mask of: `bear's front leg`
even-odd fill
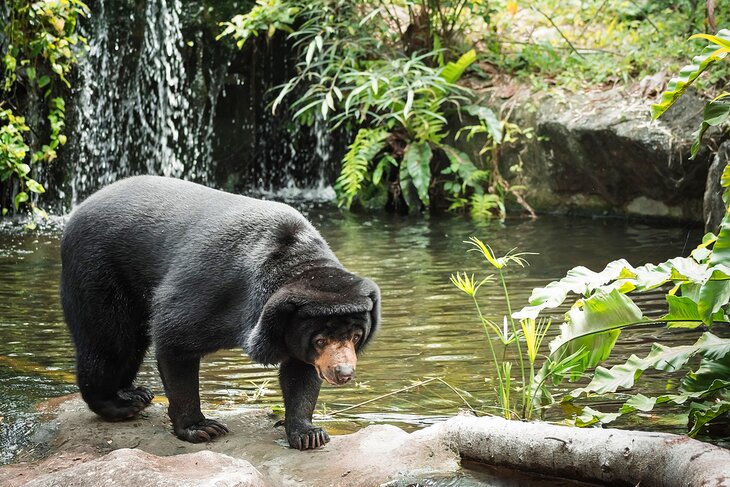
[[[195,443],[210,441],[225,434],[229,431],[225,425],[216,421],[205,418],[200,409],[199,386],[199,375],[200,357],[182,358],[157,354],[158,367],[169,403],[168,412],[176,436],[183,440]]]
[[[330,438],[323,428],[315,427],[311,422],[322,382],[313,366],[295,359],[291,358],[281,362],[279,376],[285,407],[285,428],[288,441],[291,447],[301,450],[317,448],[329,442]]]

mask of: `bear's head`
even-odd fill
[[[276,291],[267,301],[258,321],[246,339],[246,350],[252,360],[265,364],[276,364],[290,357],[314,365],[321,379],[335,385],[341,385],[352,379],[355,370],[357,355],[371,340],[380,323],[380,292],[378,286],[371,280],[359,277],[338,267],[320,267],[303,272]]]

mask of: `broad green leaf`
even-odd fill
[[[585,427],[593,425],[597,423],[607,424],[617,419],[621,415],[618,413],[604,413],[586,406],[582,410],[581,414],[575,417],[575,426],[580,427]]]
[[[402,159],[399,170],[399,184],[402,196],[411,212],[417,212],[421,206],[421,202],[419,198],[418,193],[414,185],[404,160]]]
[[[418,143],[412,143],[407,146],[404,153],[403,161],[411,180],[417,191],[420,200],[427,208],[430,204],[429,197],[429,187],[431,178],[430,165],[432,154],[431,146],[426,142],[420,142]]]
[[[689,297],[683,296],[666,295],[666,299],[669,307],[669,312],[660,318],[663,320],[671,320],[672,322],[667,326],[682,328],[695,328],[703,324],[703,319],[699,311],[697,303]]]
[[[719,353],[726,352],[720,357],[711,358],[708,356],[704,356],[700,363],[699,368],[695,371],[691,372],[683,379],[679,388],[680,392],[685,393],[698,392],[703,394],[730,386],[730,354],[727,354],[727,343],[728,339],[720,339],[716,339],[725,342],[720,347]]]
[[[449,160],[450,164],[449,169],[451,173],[458,175],[459,179],[465,183],[469,183],[472,177],[478,169],[473,163],[467,154],[443,143],[440,147]]]
[[[562,324],[560,328],[561,334],[550,343],[550,355],[555,355],[560,351],[564,353],[573,353],[581,348],[588,351],[580,365],[581,370],[575,370],[574,376],[586,369],[597,365],[609,356],[620,333],[621,328],[645,321],[640,310],[629,297],[615,289],[610,292],[599,289],[591,296],[584,299],[581,306],[575,306],[566,314],[567,322]]]
[[[587,387],[575,389],[571,392],[571,396],[578,397],[582,394],[591,392],[593,393],[604,394],[608,392],[614,392],[621,388],[625,389],[629,389],[633,387],[635,382],[646,368],[647,364],[646,360],[638,358],[636,355],[632,355],[624,364],[614,366],[609,369],[601,366],[596,367],[591,381]]]
[[[615,392],[620,388],[628,389],[633,387],[635,382],[643,372],[651,368],[666,372],[676,372],[683,368],[694,355],[701,354],[703,359],[701,368],[685,380],[687,387],[683,388],[683,393],[702,391],[706,390],[714,379],[722,378],[722,374],[726,371],[725,367],[715,368],[717,360],[726,361],[725,357],[730,353],[730,339],[720,338],[706,331],[694,344],[669,347],[658,343],[654,343],[650,352],[643,360],[633,355],[623,364],[616,365],[608,369],[598,366],[593,378],[587,386],[571,391],[571,396],[576,397],[588,393],[600,393]],[[709,378],[701,379],[709,374]],[[700,381],[706,384],[701,386]],[[729,381],[730,376],[725,376]]]
[[[713,266],[722,264],[730,268],[730,212],[726,211],[720,227],[720,231],[717,237],[717,240],[713,246],[713,251],[710,260],[710,265]],[[728,193],[727,187],[724,194]],[[730,166],[730,165],[729,163],[725,170]]]
[[[609,263],[602,271],[597,273],[583,266],[576,267],[568,271],[565,277],[560,280],[549,283],[546,287],[534,289],[529,299],[530,306],[525,307],[518,312],[512,314],[515,319],[536,318],[542,310],[555,308],[561,305],[570,293],[586,296],[601,286],[618,279],[627,279],[633,276],[637,276],[636,271],[626,260],[621,259]],[[644,270],[644,278],[653,285],[658,279],[663,284],[669,277],[669,271],[663,272],[660,279],[653,277],[658,273],[648,270]]]
[[[671,79],[666,90],[662,95],[660,103],[651,105],[652,119],[656,119],[664,113],[667,109],[673,105],[676,101],[697,78],[703,72],[710,66],[726,56],[726,52],[718,52],[717,48],[713,45],[709,45],[703,49],[700,55],[693,57],[693,64],[686,66],[681,69],[679,76]],[[730,40],[730,31],[723,29],[717,33],[717,39]]]
[[[730,117],[730,103],[718,101],[707,103],[704,108],[704,113],[703,120],[698,130],[692,134],[695,136],[690,152],[691,156],[690,159],[694,159],[699,151],[703,137],[707,130],[712,126],[718,126],[724,124]]]
[[[23,163],[16,166],[16,170],[19,175],[19,176],[23,176],[27,175],[30,171],[31,169],[29,165],[24,163]]]
[[[645,412],[652,411],[658,401],[656,397],[648,397],[640,393],[630,397],[622,406],[619,411],[619,414],[623,415],[637,410]]]
[[[730,41],[718,36],[700,33],[701,34],[696,34],[692,35],[689,39],[691,40],[700,38],[705,39],[723,48],[730,49]]]
[[[694,402],[690,404],[689,421],[693,428],[689,431],[688,436],[693,437],[699,432],[705,424],[729,412],[730,412],[730,401],[726,400],[719,400],[712,403],[700,403]]]
[[[730,277],[724,270],[714,269],[706,282],[701,285],[699,292],[698,311],[704,323],[708,325],[712,324],[715,314],[730,302]]]
[[[22,191],[16,195],[16,196],[14,200],[15,208],[17,210],[18,210],[21,204],[27,202],[29,198],[28,194],[26,192]]]
[[[457,61],[448,63],[443,69],[439,75],[449,83],[455,83],[459,80],[466,69],[476,61],[476,51],[472,48],[471,50],[463,54]]]
[[[41,76],[38,80],[38,84],[39,88],[43,88],[50,83],[51,79],[49,76],[45,75],[43,76]]]
[[[688,280],[694,283],[702,284],[709,278],[709,274],[707,266],[703,264],[700,264],[692,258],[688,257],[677,257],[667,261],[671,273],[670,280],[677,281],[686,281]]]
[[[45,192],[45,188],[39,183],[32,179],[29,179],[26,181],[26,185],[31,192],[38,193],[43,193]]]
[[[486,127],[489,134],[495,143],[501,143],[503,136],[502,124],[501,123],[494,112],[489,107],[478,105],[469,105],[464,107],[464,111],[478,118],[482,124]]]

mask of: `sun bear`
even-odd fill
[[[158,368],[169,403],[168,412],[177,438],[192,442],[210,441],[228,432],[226,425],[203,416],[200,408],[199,369],[201,357],[224,348],[242,347],[252,360],[266,365],[279,364],[279,378],[286,411],[284,423],[289,445],[301,450],[319,447],[330,441],[327,432],[311,423],[322,380],[342,386],[354,377],[357,354],[366,346],[379,326],[380,290],[374,282],[347,272],[312,224],[289,205],[226,193],[182,180],[152,176],[139,176],[125,179],[100,190],[74,209],[66,223],[61,244],[61,299],[65,317],[75,345],[77,383],[83,398],[93,412],[111,421],[132,418],[149,405],[153,397],[149,389],[133,384],[149,345],[154,344]]]

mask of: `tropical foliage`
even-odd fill
[[[494,381],[500,410],[506,419],[516,418],[529,419],[540,405],[538,391],[546,390],[545,380],[535,374],[535,364],[538,358],[538,352],[551,324],[551,318],[528,318],[517,320],[513,312],[505,277],[505,269],[510,266],[524,267],[528,264],[524,257],[530,253],[517,253],[514,248],[502,257],[497,257],[491,247],[474,236],[467,243],[473,247],[469,250],[481,253],[489,268],[496,272],[507,307],[500,323],[489,318],[483,314],[478,298],[480,288],[496,278],[494,273],[479,280],[465,272],[452,275],[451,282],[460,290],[471,298],[483,329],[491,358],[496,374]],[[554,364],[551,373],[565,374],[572,370],[576,361],[584,354],[580,352],[563,358]],[[513,368],[516,362],[520,381],[513,379]],[[516,358],[512,360],[504,358],[513,347]],[[494,344],[498,341],[502,346],[502,352],[498,354]]]
[[[692,64],[685,66],[677,77],[671,79],[659,103],[652,105],[652,118],[656,119],[666,112],[698,78],[705,71],[719,61],[725,58],[730,51],[730,30],[722,29],[716,35],[700,34],[693,35],[689,39],[705,39],[710,42],[699,55],[695,56]],[[730,117],[730,104],[727,100],[730,93],[723,92],[705,106],[702,123],[695,133],[695,140],[691,148],[691,155],[693,159],[698,153],[703,136],[710,127],[717,127],[723,125]]]
[[[0,182],[8,183],[13,178],[19,186],[14,199],[15,211],[25,204],[38,216],[46,215],[31,199],[31,193],[42,193],[46,190],[34,177],[36,164],[53,162],[57,157],[57,150],[67,142],[63,132],[65,125],[65,96],[70,86],[68,78],[77,60],[78,52],[85,48],[86,40],[76,30],[78,18],[88,13],[88,8],[81,0],[33,1],[10,0],[0,42],[2,49],[2,101],[0,107]],[[20,101],[35,97],[45,99],[46,123],[31,127],[23,113],[36,109],[36,106],[24,106]],[[9,211],[3,208],[3,215]]]
[[[299,55],[296,73],[289,81],[277,88],[271,107],[274,112],[281,109],[283,101],[293,97],[290,108],[294,120],[310,125],[318,117],[327,121],[339,134],[355,134],[342,161],[342,170],[335,186],[340,206],[386,206],[396,211],[418,211],[432,205],[432,195],[445,193],[453,202],[452,208],[467,207],[491,192],[487,184],[488,166],[482,161],[474,161],[447,142],[449,119],[471,103],[471,92],[456,83],[476,59],[476,51],[470,48],[454,55],[454,40],[466,27],[463,9],[475,7],[472,2],[387,2],[320,0],[313,2],[259,1],[254,9],[225,23],[221,36],[232,36],[240,47],[258,32],[267,32],[268,37],[280,30],[285,31]],[[504,214],[503,192],[489,195],[496,203],[487,207],[486,214]],[[502,124],[489,109],[482,108],[477,115],[480,122]],[[400,17],[408,13],[408,22]]]
[[[730,165],[722,173],[723,197],[727,210],[718,235],[708,234],[689,257],[677,257],[657,265],[651,264],[635,267],[622,259],[609,263],[603,271],[596,273],[580,266],[570,270],[564,278],[532,291],[529,305],[513,315],[516,320],[537,320],[545,312],[572,301],[559,334],[549,345],[549,354],[532,383],[532,396],[540,395],[543,405],[554,402],[547,388],[535,387],[550,381],[555,385],[562,381],[590,377],[588,384],[574,390],[562,400],[570,401],[587,396],[634,390],[642,374],[650,369],[667,375],[666,393],[659,396],[648,397],[640,393],[628,394],[628,398],[617,412],[608,413],[585,407],[575,420],[578,425],[610,422],[623,415],[638,411],[648,412],[663,404],[684,405],[687,412],[691,435],[697,434],[705,424],[725,415],[730,409],[730,340],[713,333],[716,327],[730,324],[729,312],[730,294]],[[610,355],[623,329],[656,326],[703,331],[693,344],[671,347],[655,342],[644,357],[633,355],[624,363],[607,368],[601,365]],[[674,79],[669,84],[660,103],[652,107],[654,118],[661,116],[702,72],[730,52],[730,32],[722,30],[718,36],[698,35],[692,37],[708,39],[712,44]],[[638,294],[665,290],[667,313],[656,316],[644,313],[633,297]],[[696,147],[707,125],[717,125],[727,119],[724,95],[706,105],[704,125],[700,128]],[[568,371],[555,369],[555,365],[578,354],[579,358]]]

